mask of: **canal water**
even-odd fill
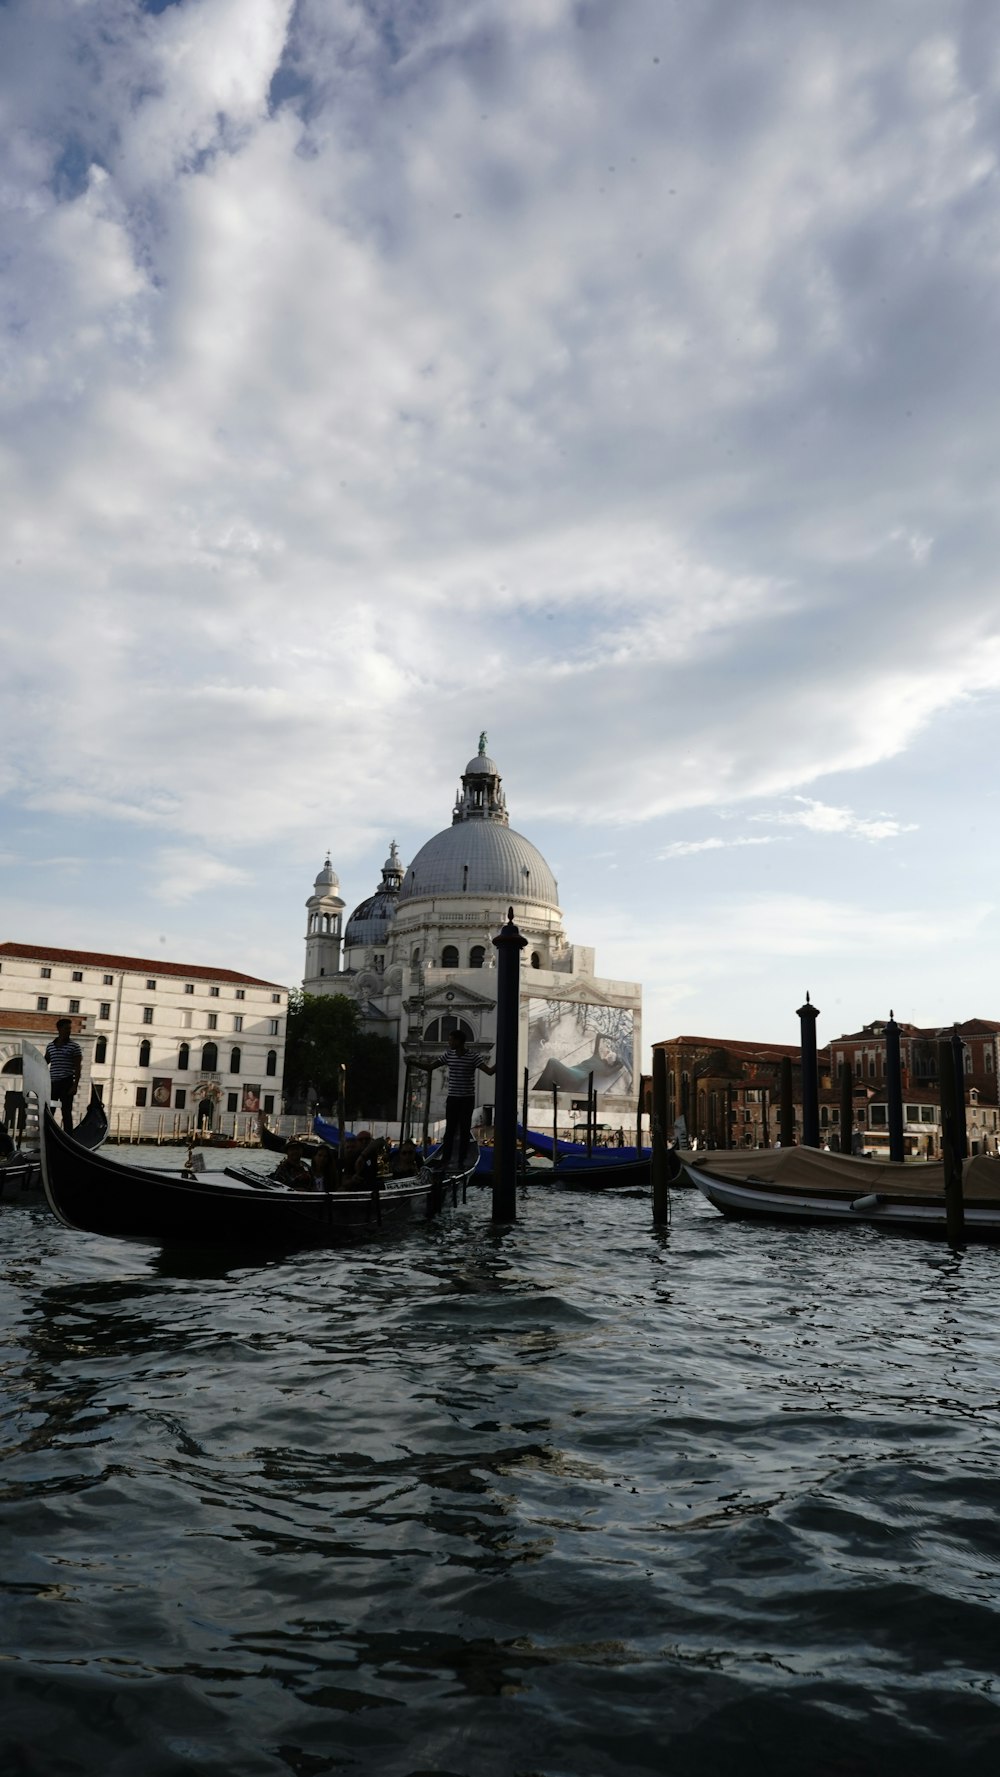
[[[671,1228],[653,1231],[648,1197],[561,1195],[529,1187],[512,1229],[492,1230],[487,1192],[428,1228],[350,1249],[249,1264],[71,1234],[40,1208],[0,1207],[3,1420],[0,1435],[0,1768],[11,1773],[235,1777],[362,1773],[368,1777],[598,1777],[667,1772],[672,1777],[923,1776],[1000,1770],[1000,1250],[950,1251],[861,1229],[785,1230],[727,1224],[696,1194],[676,1193]]]

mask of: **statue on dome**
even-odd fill
[[[485,730],[480,732],[478,748],[478,756],[483,757],[486,755],[487,740],[487,734]]]

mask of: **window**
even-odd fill
[[[230,1091],[227,1095],[227,1112],[235,1112],[238,1108],[238,1093]]]
[[[193,983],[185,983],[184,990],[185,994],[193,995],[195,990]]]
[[[870,1106],[870,1121],[872,1127],[885,1126],[887,1122],[887,1107],[884,1105],[878,1105],[874,1104]]]
[[[147,1102],[147,1088],[144,1086],[137,1086],[135,1096],[135,1103],[138,1108],[142,1108],[146,1106]]]
[[[229,1072],[232,1074],[239,1074],[241,1066],[241,1048],[238,1046],[234,1046],[231,1051]]]
[[[216,985],[209,986],[209,993],[210,997],[220,997],[220,988]]]
[[[177,1067],[178,1071],[187,1071],[189,1067],[190,1055],[190,1049],[188,1043],[184,1042],[179,1045]]]
[[[263,1109],[266,1114],[273,1113],[275,1099],[273,1094],[266,1094],[263,1098]]]
[[[91,1081],[91,1089],[96,1096],[99,1102],[103,1104],[104,1100],[104,1087],[103,1083]]]
[[[151,1046],[149,1039],[143,1039],[140,1045],[139,1054],[139,1067],[148,1067],[150,1063]]]
[[[475,1034],[470,1025],[460,1018],[447,1014],[439,1019],[435,1019],[428,1025],[423,1034],[425,1041],[430,1042],[446,1041],[453,1031],[461,1031],[467,1041],[475,1041]]]
[[[530,966],[535,969],[539,969],[541,965],[539,953],[536,951],[531,952]]]
[[[146,990],[151,991],[156,990],[157,984],[156,979],[148,979],[146,981]]]
[[[143,1024],[151,1025],[153,1021],[153,1009],[151,1006],[143,1007]]]
[[[868,1073],[870,1078],[875,1078],[876,1074],[876,1066],[874,1057],[870,1057],[868,1064]]]
[[[281,997],[280,993],[272,993],[271,1000],[273,1004],[281,1004]]]
[[[233,1021],[233,1028],[235,1032],[242,1032],[243,1028],[243,1014],[235,1015]]]
[[[245,1000],[245,990],[238,987],[235,991],[235,998],[238,1000]]]
[[[36,1001],[36,1009],[40,1012],[44,1012],[48,1010],[49,1001],[47,996],[39,996]]]
[[[277,1052],[272,1049],[267,1052],[265,1070],[266,1076],[273,1077],[276,1075],[277,1063]]]
[[[103,974],[103,985],[112,985],[114,978],[112,974]]]
[[[441,964],[442,968],[456,969],[459,965],[459,953],[457,947],[450,945],[443,947],[442,953]]]
[[[481,945],[475,945],[470,949],[469,966],[472,968],[483,968],[485,960],[485,947]]]
[[[182,1088],[177,1088],[175,1095],[175,1108],[179,1110],[186,1108],[186,1089]]]
[[[185,1010],[182,1014],[182,1028],[191,1029],[193,1020],[191,1010]]]
[[[83,972],[79,970],[74,970],[71,974],[71,980],[74,982],[83,982]]]
[[[107,1037],[102,1035],[97,1040],[94,1053],[94,1060],[97,1065],[106,1061],[107,1049]]]
[[[993,1055],[991,1050],[987,1049],[984,1056],[985,1067],[985,1071],[989,1072],[993,1071]]]
[[[272,1018],[269,1022],[269,1034],[275,1036],[279,1034],[279,1020]]]
[[[69,1002],[69,1010],[70,1014],[79,1014],[81,1003],[79,999],[71,999]]]
[[[203,1045],[201,1060],[202,1071],[214,1072],[217,1067],[217,1046],[213,1041]]]
[[[40,972],[41,979],[51,979],[52,972],[51,967],[41,967]]]
[[[99,1019],[106,1020],[110,1019],[111,1009],[110,1002],[101,1002],[99,1008]]]
[[[207,1015],[207,1028],[210,1030],[216,1030],[218,1025],[218,1015],[213,1012]]]

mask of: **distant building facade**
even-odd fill
[[[689,1136],[707,1147],[753,1147],[773,1145],[779,1135],[781,1058],[790,1059],[796,1130],[801,1130],[802,1094],[799,1046],[680,1035],[654,1044],[666,1057],[670,1125],[682,1118]],[[899,1023],[905,1148],[907,1153],[924,1157],[940,1153],[940,1101],[938,1079],[938,1045],[957,1029],[963,1044],[967,1134],[970,1152],[996,1152],[1000,1125],[997,1084],[1000,1061],[1000,1021],[974,1019],[939,1029]],[[825,1045],[817,1053],[820,1141],[841,1148],[841,1079],[845,1067],[852,1078],[852,1131],[846,1147],[888,1151],[885,1021],[876,1021]]]
[[[0,944],[0,1063],[7,1091],[20,1086],[22,1042],[25,1038],[43,1050],[55,1033],[55,1019],[68,1015],[84,1058],[77,1112],[82,1115],[93,1083],[105,1104],[113,1131],[118,1117],[139,1137],[194,1120],[201,1127],[231,1127],[230,1117],[280,1110],[287,1009],[287,988],[233,971],[164,961],[7,942]]]
[[[376,889],[343,921],[346,904],[328,857],[308,899],[303,990],[311,994],[343,993],[357,1002],[365,1028],[390,1038],[400,1060],[400,1106],[409,1079],[411,1113],[419,1121],[428,1077],[407,1067],[441,1053],[452,1030],[461,1028],[472,1051],[492,1060],[496,1032],[495,951],[493,942],[511,907],[526,945],[521,961],[519,1062],[528,1068],[530,1113],[551,1115],[553,1085],[566,1115],[585,1095],[592,1075],[602,1117],[617,1123],[634,1118],[641,1040],[641,985],[596,976],[593,950],[570,943],[564,930],[555,877],[536,845],[510,827],[499,769],[487,753],[484,734],[477,755],[466,764],[449,826],[428,840],[406,866],[393,841]],[[443,1077],[431,1075],[430,1117],[443,1116]],[[492,1080],[486,1077],[480,1090],[483,1102],[493,1103]]]

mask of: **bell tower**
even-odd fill
[[[339,880],[327,855],[323,868],[315,879],[314,889],[306,904],[307,912],[306,950],[303,988],[305,992],[320,993],[327,991],[326,982],[342,973],[342,920],[345,904],[339,893]]]

